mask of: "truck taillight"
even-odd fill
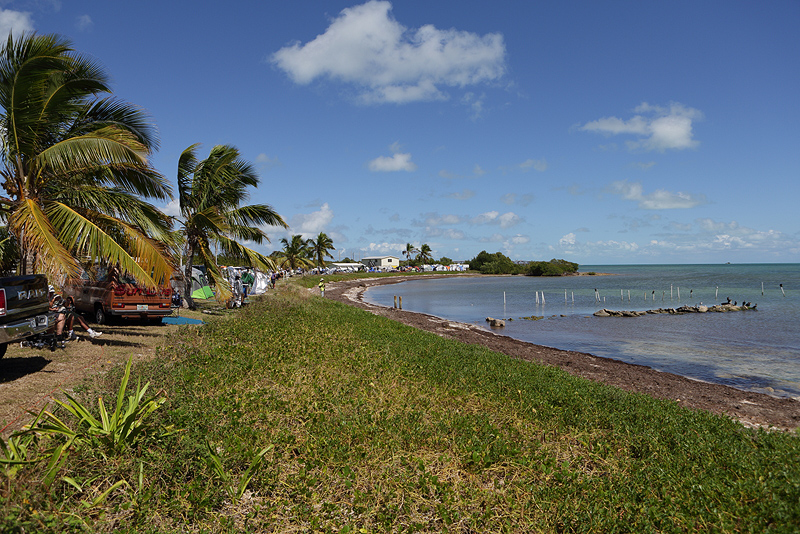
[[[0,288],[0,316],[5,316],[7,311],[6,308],[6,293],[4,288]]]
[[[160,308],[169,308],[171,307],[171,303],[167,302],[161,302],[159,305]]]

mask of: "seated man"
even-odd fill
[[[57,339],[63,339],[63,332],[65,324],[69,330],[65,340],[75,340],[77,337],[74,332],[73,328],[76,316],[80,325],[89,333],[90,337],[95,338],[100,336],[103,332],[98,332],[89,327],[81,315],[75,313],[74,308],[74,302],[72,297],[63,298],[56,295],[54,290],[51,285],[50,290],[50,311],[57,311],[59,314],[56,323],[56,327],[55,332]]]

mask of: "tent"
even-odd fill
[[[192,270],[192,293],[191,295],[192,299],[209,299],[214,297],[214,294],[210,288],[205,274],[200,270],[193,267]]]
[[[254,295],[258,295],[262,294],[266,292],[269,286],[270,278],[267,274],[259,271],[255,271],[255,280],[251,289],[250,293]]]

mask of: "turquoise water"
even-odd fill
[[[723,265],[699,265],[581,266],[581,272],[611,273],[605,276],[583,276],[550,278],[517,276],[495,277],[491,276],[420,279],[371,288],[365,293],[365,301],[391,307],[395,295],[402,296],[404,309],[483,326],[487,316],[508,319],[503,334],[528,342],[617,359],[696,379],[779,396],[800,397],[800,264],[727,264]],[[724,302],[729,296],[732,301],[757,303],[757,311],[679,315],[651,315],[635,318],[599,318],[592,315],[597,309],[642,310]],[[545,317],[536,321],[520,319],[531,315]]]

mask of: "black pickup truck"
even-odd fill
[[[19,342],[32,336],[46,332],[54,323],[56,314],[49,311],[48,281],[45,275],[28,275],[22,276],[0,277],[0,358],[5,355],[9,343]]]

